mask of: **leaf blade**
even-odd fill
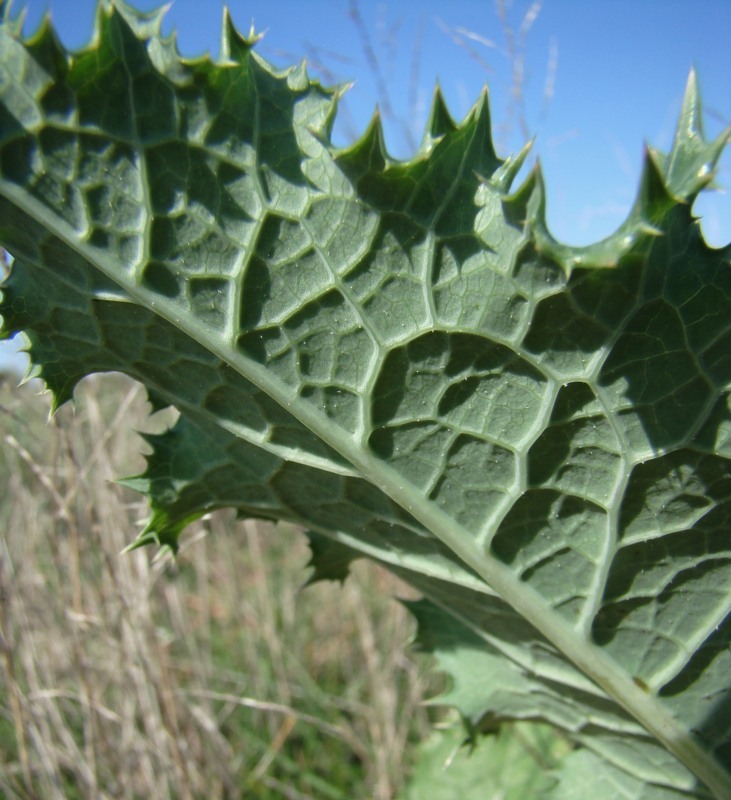
[[[5,243],[33,252],[33,244],[10,228],[40,226],[91,269],[85,278],[106,322],[121,308],[128,329],[140,314],[151,320],[137,327],[176,341],[167,351],[201,347],[200,369],[224,366],[249,410],[261,409],[299,437],[289,450],[276,440],[277,425],[232,427],[220,405],[206,420],[266,451],[263,460],[299,463],[303,487],[363,481],[374,503],[398,506],[405,550],[371,541],[342,513],[326,532],[394,565],[429,571],[416,543],[425,538],[444,564],[487,597],[496,592],[720,795],[730,783],[722,765],[730,735],[716,709],[724,709],[729,597],[713,589],[727,574],[729,391],[729,251],[706,248],[687,210],[726,139],[703,143],[694,85],[690,85],[674,151],[668,159],[649,154],[638,202],[618,234],[593,247],[573,250],[554,241],[545,227],[543,182],[536,171],[512,197],[505,197],[516,163],[497,160],[490,138],[486,96],[460,126],[444,125],[412,163],[396,163],[386,154],[377,123],[347,151],[332,153],[327,138],[336,102],[301,70],[275,74],[228,25],[222,63],[183,61],[159,34],[160,15],[143,19],[117,3],[101,8],[95,45],[73,57],[63,52],[47,24],[24,46],[8,23],[2,32],[3,108],[0,159]],[[112,345],[85,335],[84,314],[68,314],[43,334],[76,331],[57,377],[39,337],[35,348],[60,401],[68,396],[90,352],[98,353],[102,370],[117,363],[186,410],[199,430],[205,423],[190,388],[195,381],[153,372],[155,359],[138,359],[130,340],[115,363]],[[40,330],[41,317],[27,312],[10,279],[2,313]],[[63,259],[57,246],[17,267],[49,277]],[[689,630],[676,611],[686,598],[700,598],[703,624]],[[669,532],[662,513],[642,510],[659,500],[686,520]],[[189,506],[185,515],[157,522],[173,532],[196,511]],[[656,572],[649,591],[635,552]],[[664,569],[662,547],[669,541],[678,552]],[[255,505],[232,495],[227,501],[255,514]],[[296,514],[303,522],[314,511],[306,498]],[[214,384],[203,379],[199,397],[204,406]],[[654,630],[654,617],[667,609],[666,625]],[[275,497],[267,510],[280,516],[284,508]]]

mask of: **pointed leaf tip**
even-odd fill
[[[535,165],[526,178],[516,191],[509,195],[503,197],[502,204],[506,217],[512,224],[519,228],[534,224],[538,220],[545,219],[545,188],[540,161],[536,161]]]
[[[449,112],[440,86],[438,83],[435,87],[429,116],[425,133],[425,138],[432,140],[438,139],[458,129],[458,127]]]
[[[641,224],[650,224],[662,217],[671,207],[682,201],[682,198],[673,197],[663,172],[661,159],[653,148],[646,146],[643,155],[643,161],[639,192],[633,209],[630,214],[629,221],[634,220]]]
[[[335,160],[339,165],[354,176],[366,173],[382,173],[388,164],[389,160],[386,150],[383,129],[379,109],[376,108],[368,127],[362,137],[352,145],[336,153]]]
[[[702,137],[703,133],[702,107],[701,96],[696,72],[694,68],[691,68],[686,85],[683,100],[678,128],[684,128]]]
[[[225,62],[231,62],[235,63],[241,61],[263,37],[264,33],[256,33],[252,20],[248,36],[241,34],[233,21],[229,8],[224,5],[223,14],[221,48],[220,59]]]
[[[715,167],[731,135],[731,126],[723,131],[720,135],[710,142],[705,139],[704,133],[701,94],[696,73],[693,68],[689,75],[672,147],[667,156],[655,153],[658,161],[661,165],[668,191],[680,202],[692,202],[701,191],[712,183]]]
[[[515,156],[509,156],[490,178],[480,178],[484,182],[488,183],[501,194],[505,195],[509,192],[516,177],[520,171],[532,149],[536,137],[532,137]]]
[[[484,175],[491,175],[505,163],[497,156],[492,137],[492,121],[489,100],[489,93],[486,85],[464,121],[459,127],[467,133],[471,139],[469,147],[473,149],[474,156],[473,160],[478,166],[477,171]]]
[[[149,11],[143,11],[131,5],[124,0],[109,0],[108,3],[100,4],[99,13],[105,12],[109,18],[117,15],[121,17],[138,38],[147,39],[156,38],[162,38],[161,30],[163,21],[172,3],[165,3]]]
[[[179,551],[178,528],[172,531],[168,530],[160,530],[154,525],[154,521],[150,521],[145,529],[141,532],[139,536],[122,550],[122,554],[127,554],[137,549],[151,545],[156,546],[160,549],[159,555],[169,551],[175,557]]]

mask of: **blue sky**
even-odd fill
[[[525,0],[503,0],[504,17],[492,0],[396,0],[381,2],[342,0],[230,0],[228,6],[238,27],[247,32],[251,24],[267,33],[257,49],[265,57],[282,68],[307,57],[311,74],[326,83],[355,81],[343,104],[335,132],[336,143],[344,144],[363,131],[377,102],[384,116],[388,149],[397,157],[407,157],[420,139],[435,81],[439,81],[453,116],[461,120],[485,84],[489,86],[499,154],[515,152],[530,136],[537,135],[534,152],[541,161],[547,184],[549,226],[556,237],[571,244],[587,244],[611,233],[623,220],[636,195],[644,141],[666,150],[670,146],[688,72],[696,66],[704,101],[707,134],[715,135],[731,122],[731,0],[543,0],[533,23],[527,26],[526,15],[540,4]],[[188,56],[218,51],[223,3],[218,0],[173,0],[166,18],[166,30],[177,29],[180,52]],[[27,8],[26,28],[31,31],[48,8],[63,42],[70,48],[82,47],[90,38],[95,0],[15,0],[13,8]],[[721,161],[718,179],[727,193],[706,193],[696,204],[708,242],[719,247],[731,241],[731,150]],[[515,55],[524,58],[521,104],[510,99]],[[160,2],[133,0],[137,8],[152,9]],[[512,31],[513,53],[511,58],[506,28]]]

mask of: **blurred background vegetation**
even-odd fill
[[[402,788],[413,744],[427,736],[431,721],[422,701],[438,688],[425,674],[426,662],[406,646],[413,633],[413,621],[394,597],[414,597],[413,592],[380,569],[361,561],[343,586],[328,581],[304,589],[309,553],[305,538],[293,529],[216,514],[189,528],[176,561],[144,550],[121,555],[147,513],[144,499],[113,482],[115,478],[142,471],[144,442],[131,430],[158,430],[171,421],[169,411],[150,418],[143,389],[119,375],[87,378],[77,390],[74,406],[66,405],[49,421],[49,399],[34,381],[18,390],[8,379],[0,387],[3,444],[0,459],[0,796],[10,799],[123,798],[392,798]]]

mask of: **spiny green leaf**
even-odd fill
[[[213,509],[233,506],[240,514],[292,521],[335,543],[339,565],[315,550],[315,576],[342,576],[351,554],[377,559],[422,591],[429,604],[413,606],[420,623],[419,640],[453,676],[450,697],[475,731],[517,718],[550,722],[578,748],[562,762],[560,784],[577,793],[593,769],[627,797],[729,796],[731,752],[731,542],[731,247],[713,251],[703,240],[690,205],[711,176],[728,134],[706,143],[695,76],[690,79],[673,148],[667,155],[648,149],[637,203],[618,232],[593,246],[573,249],[554,240],[545,224],[545,190],[539,167],[515,190],[511,186],[527,151],[504,161],[494,153],[486,92],[461,124],[454,123],[437,91],[422,148],[410,162],[389,157],[377,117],[358,143],[336,151],[329,140],[339,95],[310,80],[303,67],[278,73],[263,61],[225,16],[221,57],[185,60],[160,33],[161,11],[144,16],[118,1],[100,4],[93,43],[78,53],[66,53],[47,21],[27,41],[7,11],[0,26],[0,242],[16,259],[2,298],[3,336],[24,330],[37,371],[62,404],[88,372],[120,370],[147,384],[157,404],[175,404],[182,414],[174,429],[153,439],[146,472],[132,481],[151,495],[153,513],[141,540],[175,546],[184,525]]]
[[[324,580],[335,580],[343,583],[349,574],[351,564],[358,554],[351,549],[334,539],[317,533],[313,531],[307,531],[307,536],[312,555],[309,566],[313,567],[313,572],[307,583],[309,585]]]

